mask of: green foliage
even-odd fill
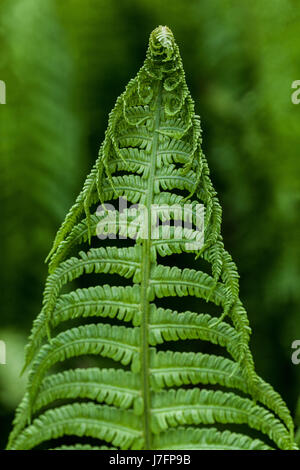
[[[296,433],[295,440],[299,447],[300,443],[300,399],[298,399],[298,403],[297,405],[295,421],[296,425],[298,428]]]
[[[300,47],[298,29],[300,11],[293,0],[274,0],[244,2],[211,0],[190,0],[188,6],[186,1],[134,0],[134,9],[131,2],[123,2],[127,23],[136,15],[148,29],[153,24],[170,24],[180,44],[188,83],[196,104],[196,112],[203,116],[202,124],[205,134],[203,147],[213,169],[214,184],[220,196],[224,212],[223,233],[227,249],[238,262],[241,292],[251,316],[251,323],[256,332],[251,343],[258,371],[283,391],[291,409],[294,409],[300,386],[300,371],[290,363],[290,347],[293,340],[300,337],[299,303],[300,299],[299,239],[300,161],[298,155],[300,119],[299,106],[291,103],[291,83],[299,77],[298,51]]]
[[[1,230],[0,239],[2,250],[0,282],[5,286],[1,300],[2,308],[1,316],[3,323],[27,324],[33,310],[38,309],[37,298],[42,289],[41,280],[46,273],[41,262],[49,245],[54,230],[72,201],[71,197],[77,186],[79,172],[80,136],[77,117],[73,113],[72,95],[75,83],[75,76],[70,55],[62,29],[57,20],[55,9],[51,0],[12,0],[1,5],[1,48],[4,52],[0,72],[7,85],[7,104],[1,107],[0,122],[1,133],[0,146],[0,199],[2,216],[5,221]]]
[[[278,394],[256,374],[249,346],[250,330],[247,315],[239,298],[238,274],[230,255],[224,248],[221,233],[221,210],[216,193],[212,185],[206,160],[201,148],[200,122],[187,86],[178,47],[170,30],[161,26],[151,33],[145,62],[135,78],[129,82],[109,116],[108,127],[95,164],[82,190],[58,232],[48,258],[50,262],[41,312],[35,321],[26,351],[26,366],[31,365],[26,394],[18,409],[8,445],[8,449],[31,449],[40,445],[54,447],[68,435],[98,439],[100,449],[104,442],[120,449],[213,448],[266,449],[272,447],[283,449],[296,449],[293,436],[293,423],[286,405]],[[151,238],[151,210],[154,204],[167,207],[175,203],[182,207],[188,201],[191,205],[191,221],[195,223],[197,202],[205,205],[204,246],[188,249],[194,229],[183,232],[179,240],[176,227],[168,231],[161,226],[158,239]],[[110,202],[121,197],[133,204],[142,203],[149,209],[142,225],[148,225],[149,232],[145,238],[137,227],[110,224],[108,233],[126,235],[134,239],[122,247],[111,237],[106,246],[97,247],[97,236],[106,235],[108,212],[92,214],[96,204]],[[173,298],[204,299],[204,306],[215,305],[220,315],[185,310],[181,312],[162,306],[161,301]],[[117,367],[74,368],[65,361],[81,356],[104,357],[114,361]],[[225,355],[187,351],[190,344],[184,340],[193,340],[205,342]],[[65,294],[62,288],[84,277],[97,279],[96,287],[79,288]],[[174,266],[183,253],[194,253],[196,268]],[[177,340],[186,344],[187,352],[177,351]],[[238,433],[232,431],[232,425],[247,425]],[[162,220],[176,219],[175,215],[159,214]],[[116,278],[123,278],[128,285],[114,285]],[[60,363],[64,363],[62,372],[52,371]],[[92,245],[86,252],[79,249],[88,242]],[[218,430],[218,425],[225,426],[228,430]],[[73,448],[82,448],[79,441]]]
[[[9,409],[13,411],[20,401],[26,390],[26,384],[28,376],[27,373],[20,377],[20,365],[23,361],[24,353],[24,348],[26,344],[26,336],[15,329],[0,329],[0,338],[5,338],[6,360],[6,365],[1,364],[0,369],[0,401]]]

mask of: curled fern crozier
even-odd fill
[[[135,78],[130,81],[109,116],[108,127],[96,161],[80,193],[57,234],[49,257],[49,275],[46,282],[42,310],[34,322],[26,352],[26,367],[30,366],[27,392],[17,411],[8,449],[58,448],[63,449],[295,449],[292,419],[282,397],[256,374],[249,345],[250,329],[247,315],[239,297],[238,273],[230,254],[225,250],[221,234],[221,207],[211,181],[207,161],[201,149],[201,129],[187,85],[178,46],[169,27],[160,26],[151,33],[145,62]],[[110,366],[73,367],[70,361],[84,356],[97,358]],[[168,211],[169,207],[183,209],[185,226],[183,230],[177,223],[176,210]],[[118,199],[132,205],[115,211],[110,206]],[[198,213],[203,208],[203,231],[196,230]],[[176,266],[181,258],[193,260],[193,267]],[[98,277],[102,281],[90,286],[85,283]],[[137,206],[144,209],[137,224]],[[156,209],[159,223],[153,225],[153,213]],[[84,278],[84,288],[76,286]]]

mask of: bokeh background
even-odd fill
[[[292,82],[300,78],[300,42],[299,27],[300,13],[298,0],[188,0],[0,0],[0,79],[7,83],[7,104],[0,106],[0,197],[1,223],[0,238],[1,256],[0,285],[1,299],[0,340],[6,341],[7,365],[0,365],[0,449],[5,446],[14,410],[23,394],[26,377],[19,377],[23,361],[23,349],[33,321],[40,309],[47,268],[44,262],[57,229],[78,192],[97,155],[107,124],[107,117],[117,97],[142,65],[150,32],[159,24],[168,25],[173,31],[181,50],[188,85],[195,101],[196,112],[201,116],[204,148],[223,210],[223,234],[226,248],[232,255],[239,269],[241,298],[247,309],[253,332],[251,344],[258,373],[280,392],[294,415],[300,390],[300,367],[291,363],[291,343],[300,337],[300,154],[300,107],[291,102]]]

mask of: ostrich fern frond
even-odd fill
[[[91,437],[99,450],[110,445],[122,449],[295,449],[292,418],[281,397],[256,374],[249,346],[250,330],[247,315],[239,298],[238,273],[231,257],[224,247],[221,234],[221,208],[210,179],[207,163],[201,149],[200,118],[194,113],[194,104],[187,87],[178,47],[170,30],[160,25],[151,35],[145,63],[117,101],[109,117],[108,128],[96,162],[82,190],[58,232],[49,256],[49,274],[46,284],[42,311],[35,320],[26,353],[26,366],[31,365],[27,392],[17,411],[8,449],[30,449],[42,445],[52,448],[66,448],[62,439],[67,435],[78,439],[71,448],[77,449],[88,448],[81,438]],[[205,207],[204,228],[204,243],[192,245],[199,235],[189,226],[180,232],[175,224],[177,215],[167,213],[166,208],[173,206],[183,208],[188,201],[191,221],[195,223],[200,203]],[[183,297],[201,299],[220,308],[220,316],[198,311],[181,311],[166,308],[162,300]],[[121,197],[133,204],[143,204],[147,211],[142,226],[148,228],[147,236],[143,236],[141,226],[134,224],[133,211],[102,210],[103,204]],[[75,357],[92,355],[112,359],[118,367],[68,367],[65,361]],[[186,253],[193,253],[198,262],[210,266],[210,272],[185,267],[169,266],[162,261]],[[63,293],[63,288],[74,280],[91,277],[92,273],[105,275],[105,283]],[[174,226],[167,228],[162,224],[156,237],[152,236],[151,210],[155,204],[161,210],[159,216],[164,222],[174,218]],[[192,340],[200,340],[198,350],[206,341],[224,350],[223,355],[188,351]],[[120,247],[112,235],[108,244],[98,247],[99,239],[108,233],[132,238],[130,246]],[[127,279],[127,285],[113,285],[113,274]],[[178,351],[176,340],[186,341],[186,351]],[[86,241],[92,246],[87,251],[78,251]],[[59,362],[65,365],[62,372],[53,371]],[[121,223],[106,223],[114,214]],[[80,326],[70,327],[70,322],[82,320]],[[101,204],[96,214],[92,214],[95,204]]]

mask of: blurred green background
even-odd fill
[[[294,415],[300,390],[300,367],[291,363],[291,342],[300,338],[300,161],[299,154],[300,132],[300,105],[291,104],[292,82],[300,78],[299,0],[188,0],[0,0],[0,79],[6,82],[7,104],[0,106],[0,148],[1,268],[0,272],[1,302],[0,340],[6,341],[7,364],[0,367],[0,449],[5,446],[14,410],[24,392],[26,377],[19,379],[19,373],[23,363],[23,349],[33,321],[40,309],[47,268],[44,262],[56,231],[82,185],[87,173],[95,159],[106,128],[108,115],[117,97],[142,65],[150,32],[159,24],[168,25],[173,31],[181,51],[188,85],[195,101],[196,112],[202,117],[203,145],[223,210],[223,232],[226,248],[232,254],[240,273],[241,298],[247,309],[253,332],[251,344],[258,373],[282,394]]]

